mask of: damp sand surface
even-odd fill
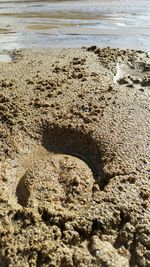
[[[105,47],[107,46],[114,47],[140,49],[145,51],[149,50],[150,44],[150,0],[127,0],[123,1],[117,0],[96,0],[92,1],[88,0],[69,1],[45,0],[27,0],[23,1],[15,0],[10,0],[8,1],[0,1],[0,49],[6,49],[8,50],[21,48],[44,47],[78,47],[96,44],[101,47]]]
[[[102,49],[94,47],[79,49],[70,49],[16,50],[12,52],[13,62],[0,62],[0,160],[1,173],[0,192],[0,229],[1,233],[0,242],[0,266],[31,267],[37,266],[46,267],[52,266],[65,267],[127,267],[131,266],[140,267],[146,267],[150,265],[149,249],[150,227],[149,215],[150,199],[150,183],[149,179],[150,171],[149,145],[150,137],[150,110],[149,106],[150,90],[150,54],[139,51],[132,51],[106,48]]]

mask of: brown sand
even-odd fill
[[[0,266],[21,267],[72,267],[93,267],[100,266],[105,267],[150,266],[150,179],[150,150],[149,146],[150,138],[150,107],[149,103],[150,89],[150,59],[149,54],[138,51],[125,51],[92,47],[88,49],[30,50],[22,50],[13,52],[15,60],[9,63],[0,63],[0,124],[1,152],[0,215]]]

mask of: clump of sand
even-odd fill
[[[135,266],[146,267],[150,265],[149,248],[150,241],[149,198],[150,194],[149,190],[150,160],[149,156],[150,126],[149,104],[150,88],[150,61],[149,54],[139,51],[134,51],[104,48],[100,49],[94,46],[87,49],[17,50],[13,52],[14,62],[0,62],[0,135],[1,139],[0,162],[1,171],[0,196],[0,265],[4,267],[9,266],[14,267],[49,267],[82,267],[86,266],[91,267],[97,266],[120,267]]]

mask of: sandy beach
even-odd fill
[[[52,49],[29,49],[15,50],[11,52],[12,62],[0,62],[0,197],[0,266],[7,267],[105,267],[146,267],[150,266],[150,179],[150,104],[150,54],[139,51],[104,48],[98,48],[93,46],[88,48]]]

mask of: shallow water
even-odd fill
[[[14,59],[9,55],[7,54],[0,54],[0,62],[10,62]]]
[[[95,44],[101,47],[107,46],[125,48],[133,48],[150,51],[150,0],[100,0],[88,1],[84,0],[78,1],[44,1],[28,0],[24,1],[16,0],[7,0],[3,1],[0,1],[0,50],[7,50],[30,47],[77,47],[91,45]]]

